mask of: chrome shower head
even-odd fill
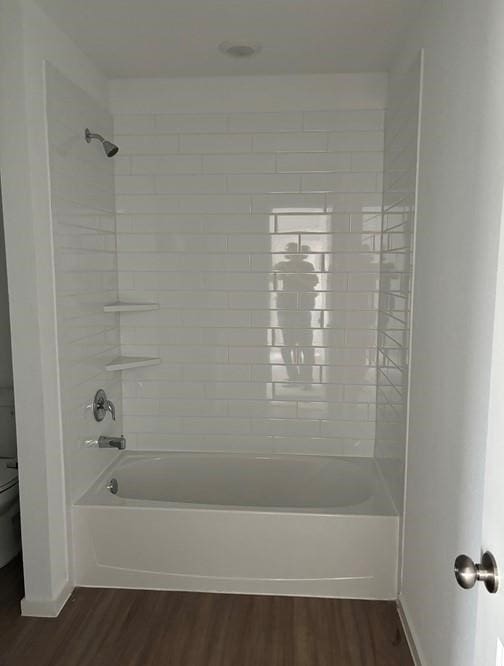
[[[101,142],[104,150],[107,157],[112,157],[117,154],[119,150],[118,146],[111,142],[105,139],[99,134],[90,132],[91,131],[86,127],[85,134],[85,139],[87,143],[90,143],[92,139],[96,139]]]
[[[112,157],[117,154],[119,150],[118,146],[107,140],[104,140],[102,145],[104,149],[107,156],[108,157]]]

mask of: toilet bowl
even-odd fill
[[[21,548],[20,527],[19,497],[18,484],[18,474],[17,469],[11,466],[15,461],[11,459],[0,459],[0,568],[4,566],[18,554]]]
[[[12,387],[0,387],[0,568],[6,565],[21,550],[19,500],[18,473],[16,461],[17,452],[14,403],[14,395]]]

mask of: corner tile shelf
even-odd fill
[[[137,357],[121,356],[116,358],[105,366],[106,370],[111,372],[149,366],[158,365],[161,363],[161,359],[157,357]]]
[[[118,301],[116,302],[104,305],[104,312],[136,312],[158,310],[161,306],[157,303],[144,302],[142,303],[131,303]]]

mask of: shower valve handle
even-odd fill
[[[113,420],[116,418],[115,413],[115,407],[113,403],[108,399],[106,394],[103,389],[99,389],[96,393],[93,400],[93,414],[96,421],[101,422],[105,417],[108,411],[110,412]]]

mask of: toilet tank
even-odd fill
[[[0,388],[0,457],[17,457],[16,436],[14,402],[14,396],[12,387]]]

